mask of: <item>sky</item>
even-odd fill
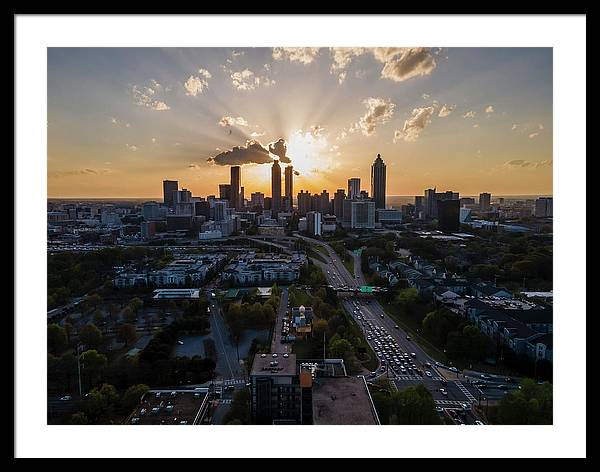
[[[408,47],[362,48],[275,48],[48,48],[48,198],[161,198],[163,179],[177,180],[195,196],[218,195],[218,184],[229,182],[229,165],[242,165],[242,185],[248,198],[255,190],[270,195],[270,166],[274,159],[295,167],[294,193],[304,190],[315,192],[347,188],[347,178],[360,177],[362,189],[370,191],[370,166],[379,153],[387,166],[387,195],[422,195],[425,188],[457,191],[466,196],[488,191],[495,195],[552,195],[552,48],[430,48]]]

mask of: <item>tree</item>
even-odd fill
[[[134,325],[126,323],[119,326],[117,333],[117,339],[125,343],[126,347],[132,342],[136,340],[136,328]]]
[[[143,306],[143,302],[139,297],[135,297],[129,302],[129,306],[133,309],[137,317],[138,312]]]
[[[129,305],[123,310],[122,315],[125,321],[129,323],[131,323],[135,322],[136,318],[136,314],[134,310]]]
[[[66,330],[57,324],[50,324],[47,328],[47,341],[48,351],[53,354],[58,355],[62,353],[66,349],[68,344],[67,339],[67,335]]]
[[[73,414],[72,413],[70,420],[70,424],[75,425],[85,425],[89,424],[89,421],[86,414],[83,412],[77,412]]]
[[[80,330],[79,334],[79,338],[82,343],[85,344],[88,349],[97,349],[101,345],[103,337],[101,331],[93,324],[87,324]]]
[[[416,304],[417,304],[419,297],[417,288],[408,288],[400,291],[396,297],[394,301],[398,306],[402,308],[408,313],[412,313]]]
[[[95,350],[87,350],[81,354],[81,358],[80,361],[82,372],[89,377],[91,383],[93,383],[99,376],[107,364],[107,357],[103,354],[99,353]]]
[[[118,307],[113,303],[112,303],[108,305],[107,310],[109,317],[110,320],[112,321],[114,317],[118,310]]]
[[[420,384],[415,387],[410,387],[392,394],[392,414],[390,420],[390,424],[439,424],[440,420],[439,416],[435,410],[435,403],[431,394],[423,384]]]
[[[108,423],[113,414],[113,408],[119,397],[114,386],[109,384],[104,384],[99,388],[92,389],[86,397],[84,404],[84,412],[92,424],[99,424]]]
[[[314,337],[318,337],[320,340],[322,337],[323,333],[326,333],[328,329],[328,322],[324,319],[316,319],[313,321],[312,328],[312,332]]]
[[[104,313],[100,310],[96,309],[93,314],[93,319],[95,324],[97,325],[101,323],[104,319]]]
[[[552,424],[553,418],[552,384],[546,382],[540,385],[533,380],[526,378],[521,383],[521,389],[512,391],[504,396],[498,405],[496,417],[494,422],[501,424]]]
[[[125,410],[130,410],[139,403],[143,395],[147,393],[149,389],[148,385],[144,384],[137,384],[129,387],[123,395],[121,402],[121,407]]]
[[[229,410],[223,418],[223,424],[250,424],[250,394],[249,389],[244,389],[236,391]],[[240,423],[230,423],[237,420]]]
[[[93,294],[86,297],[85,302],[87,306],[93,308],[95,311],[99,305],[101,304],[103,300],[101,296],[97,294]]]

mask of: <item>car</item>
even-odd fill
[[[483,423],[483,422],[479,420],[475,420],[474,424],[477,425],[485,425],[485,423]]]
[[[512,378],[510,377],[506,377],[505,376],[504,381],[508,383],[512,383],[514,382]]]
[[[470,411],[471,409],[470,405],[469,405],[466,403],[462,403],[461,406],[464,412],[465,411]]]
[[[458,369],[455,367],[450,367],[449,370],[456,373],[457,371],[458,373]]]
[[[406,340],[410,341],[411,339],[411,337],[407,335],[406,338]]]
[[[442,395],[447,396],[448,394],[448,393],[444,388],[440,388],[439,390]]]
[[[424,365],[425,367],[430,368],[432,367],[430,362],[425,362]]]
[[[235,387],[232,385],[229,385],[225,386],[224,390],[227,391],[231,391],[235,390]]]
[[[69,401],[73,398],[69,395],[65,395],[60,398],[61,401]]]
[[[441,407],[437,407],[436,406],[435,411],[439,413],[443,413],[444,409]]]
[[[376,372],[370,372],[369,377],[374,377],[378,374]]]
[[[178,345],[182,345],[185,343],[183,341],[179,340],[176,342]]]
[[[412,352],[411,351],[410,355],[412,358],[416,358],[416,353]]]
[[[380,316],[383,320],[384,316],[382,313]]]
[[[397,325],[395,325],[395,329],[399,329],[399,326]]]
[[[432,377],[432,373],[429,371],[425,371],[426,376],[428,377]]]

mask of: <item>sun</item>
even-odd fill
[[[321,170],[324,163],[328,162],[328,142],[325,136],[308,131],[298,130],[290,134],[287,144],[287,155],[291,158],[292,164],[297,171],[304,177],[314,177],[320,168]]]

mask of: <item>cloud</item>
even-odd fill
[[[332,63],[330,67],[330,73],[337,73],[341,71],[346,69],[350,64],[353,58],[363,54],[368,50],[365,48],[345,48],[335,47],[329,49],[332,57]]]
[[[244,70],[236,72],[231,72],[230,76],[232,80],[232,85],[238,90],[242,90],[246,91],[253,90],[261,86],[269,87],[275,84],[275,81],[265,76],[259,76],[250,70],[245,68]]]
[[[155,96],[161,88],[160,84],[153,80],[151,82],[151,86],[140,86],[134,85],[130,88],[135,105],[142,106],[159,111],[169,110],[170,108],[164,101],[156,99]]]
[[[455,107],[455,105],[450,105],[444,104],[440,109],[438,115],[438,117],[445,117],[449,115],[454,111]]]
[[[208,79],[212,78],[211,73],[207,70],[202,68],[198,70],[198,76],[191,75],[184,84],[184,87],[186,91],[186,95],[192,96],[196,96],[204,91],[208,86]]]
[[[416,141],[426,126],[431,123],[431,118],[434,112],[434,107],[432,106],[427,107],[417,108],[413,109],[411,117],[405,121],[402,130],[396,130],[394,134],[394,142],[401,140],[412,142]]]
[[[223,127],[239,126],[244,127],[248,127],[248,123],[243,117],[239,116],[237,118],[229,116],[224,116],[219,120],[218,124]]]
[[[533,133],[531,133],[528,135],[529,139],[532,139],[538,136],[540,134],[537,132]]]
[[[338,82],[340,85],[345,81],[347,73],[345,72],[347,71],[343,71],[338,74]]]
[[[287,145],[286,141],[281,137],[278,141],[269,144],[269,152],[279,157],[280,162],[285,163],[290,163],[291,159],[287,155]]]
[[[253,140],[248,140],[245,146],[235,146],[230,150],[222,152],[213,157],[208,158],[207,161],[214,164],[223,166],[232,165],[259,164],[265,164],[272,163],[273,159],[268,149],[264,147],[257,141]]]
[[[138,150],[138,147],[134,145],[131,145],[127,144],[125,145],[128,150],[134,152]]]
[[[493,113],[494,111],[494,109],[492,105],[490,105],[485,108],[485,113]]]
[[[312,63],[315,59],[319,52],[319,48],[313,47],[274,47],[272,53],[273,60],[288,60],[291,62],[298,62],[306,65]]]
[[[479,124],[473,124],[473,128],[479,128]]]
[[[422,97],[424,100],[428,100],[430,98],[430,94],[424,93],[423,92]]]
[[[263,132],[260,133],[255,131],[250,134],[251,137],[261,137],[265,135],[265,133]]]
[[[516,123],[512,125],[511,130],[516,130],[518,127],[518,123],[517,125]]]
[[[367,109],[364,115],[360,117],[359,121],[351,126],[350,132],[361,131],[363,135],[370,136],[374,134],[376,126],[386,123],[392,118],[394,112],[395,104],[388,100],[381,98],[370,97],[362,101]]]
[[[544,128],[545,127],[541,124],[538,124],[538,128],[539,130],[543,130]]]
[[[516,159],[505,162],[504,166],[511,168],[537,168],[552,167],[554,161],[550,160],[531,161],[520,159]]]
[[[68,176],[93,176],[97,175],[108,174],[112,172],[110,169],[94,169],[86,168],[85,169],[62,171],[52,171],[47,173],[50,178],[58,178]]]
[[[463,115],[463,118],[472,118],[476,116],[476,112],[471,110],[467,112]]]
[[[428,75],[436,68],[436,61],[428,48],[375,48],[374,53],[375,58],[381,62],[384,62],[384,66],[381,72],[381,77],[387,79],[397,82],[401,82],[414,77]]]
[[[296,170],[293,171],[294,175],[299,176],[300,174],[300,172]]]
[[[156,143],[157,141],[158,140],[154,137],[151,138],[152,143]]]
[[[111,117],[110,119],[112,124],[116,124],[114,125],[118,124],[118,120],[114,117]]]

